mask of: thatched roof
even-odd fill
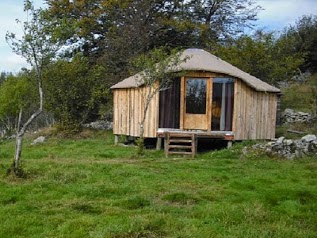
[[[227,62],[215,56],[204,50],[200,49],[188,49],[184,50],[180,57],[187,60],[181,63],[177,69],[170,70],[176,72],[184,70],[189,71],[203,71],[219,73],[226,74],[233,77],[239,78],[243,81],[248,85],[253,88],[257,91],[272,92],[277,93],[281,91],[277,88],[268,84],[253,76],[241,70]],[[111,89],[128,88],[132,88],[141,86],[142,84],[139,79],[139,75],[137,74],[128,78],[127,78],[111,87]]]

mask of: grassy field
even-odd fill
[[[112,145],[113,137],[108,133],[100,133],[91,138],[64,139],[51,137],[44,144],[31,146],[29,140],[25,141],[23,155],[23,165],[27,173],[27,179],[20,179],[4,176],[13,156],[14,143],[9,141],[0,142],[0,237],[169,237],[317,237],[317,158],[306,158],[301,160],[291,161],[275,158],[253,152],[245,156],[241,154],[242,145],[236,145],[231,149],[211,152],[199,153],[195,160],[185,157],[165,158],[162,151],[147,150],[144,158],[134,158],[136,148]]]

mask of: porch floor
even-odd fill
[[[176,134],[174,133],[181,134],[195,134],[196,138],[204,138],[217,139],[230,140],[234,140],[234,133],[231,131],[212,131],[194,130],[185,130],[170,128],[159,128],[157,131],[157,137],[160,138],[164,138],[166,134],[167,133],[171,133]]]

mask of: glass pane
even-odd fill
[[[193,114],[205,114],[206,112],[206,96],[207,80],[205,79],[187,79],[186,82],[186,113]]]
[[[220,130],[220,120],[221,114],[222,96],[222,84],[220,83],[213,83],[212,103],[212,121],[211,130],[218,131]]]
[[[232,129],[233,106],[234,102],[234,80],[229,78],[215,78],[213,81],[213,85],[212,108],[212,120],[211,129],[215,131],[231,131]]]

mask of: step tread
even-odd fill
[[[182,140],[170,139],[169,142],[172,143],[170,142],[177,143],[192,143],[192,140],[184,140],[186,139]]]
[[[180,154],[187,155],[191,155],[194,153],[190,152],[185,152],[175,151],[171,151],[173,152],[168,152],[168,154]]]
[[[186,149],[190,149],[193,147],[190,145],[169,145],[168,148],[179,148],[182,149],[180,148]]]

